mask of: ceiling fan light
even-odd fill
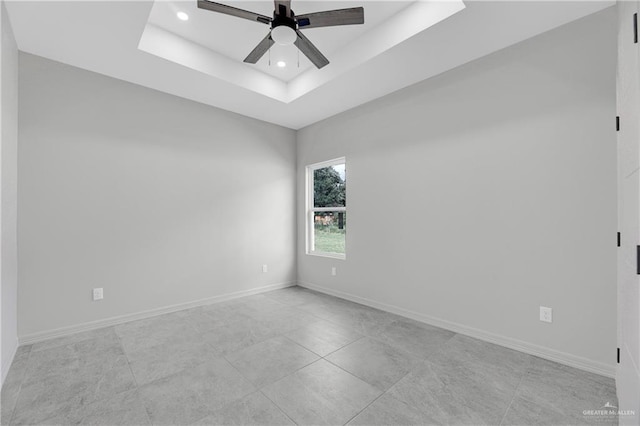
[[[281,25],[272,29],[271,33],[271,37],[273,41],[277,44],[282,45],[290,45],[294,43],[297,39],[297,35],[295,31],[291,28],[285,25]]]

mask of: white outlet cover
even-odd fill
[[[552,323],[552,308],[548,307],[540,306],[540,321],[545,322]]]
[[[93,291],[93,300],[95,301],[104,299],[103,298],[103,288],[94,288]]]
[[[331,272],[332,276],[335,276],[336,274],[336,267],[332,267]]]
[[[268,265],[264,264],[263,266],[262,264],[262,272],[264,273],[268,272]]]

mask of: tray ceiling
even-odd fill
[[[332,62],[319,71],[301,55],[298,69],[296,52],[271,52],[272,63],[277,55],[286,54],[287,67],[280,69],[268,65],[268,56],[255,65],[244,64],[242,60],[268,30],[268,26],[197,9],[195,0],[185,1],[6,1],[7,7],[19,49],[23,51],[189,99],[295,129],[300,128],[400,89],[574,20],[613,5],[615,1],[464,1],[353,1],[344,2],[293,0],[292,9],[298,13],[361,5],[365,7],[365,26],[308,29],[305,33]],[[273,1],[233,2],[224,2],[271,16]],[[177,11],[185,11],[189,16],[188,22],[175,19]]]

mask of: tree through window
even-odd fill
[[[308,234],[307,243],[307,253],[333,257],[344,258],[346,253],[346,167],[345,158],[315,164],[307,167],[307,177],[308,181],[307,194],[308,199],[307,230]]]

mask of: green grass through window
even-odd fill
[[[337,226],[331,226],[315,225],[315,251],[329,253],[345,254],[345,229],[340,230]]]

